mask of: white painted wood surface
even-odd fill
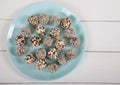
[[[119,10],[120,0],[76,0],[72,1],[68,0],[31,0],[27,1],[21,0],[11,0],[13,1],[7,0],[1,0],[0,3],[0,18],[3,19],[12,19],[16,14],[18,12],[23,8],[36,3],[40,3],[41,1],[44,2],[52,2],[60,4],[68,8],[68,9],[72,9],[78,16],[79,14],[80,19],[83,20],[109,20],[111,21],[116,20],[120,20],[120,14]]]
[[[119,11],[120,5],[120,0],[73,0],[75,1],[69,0],[48,0],[50,2],[59,3],[64,6],[71,10],[77,14],[81,20],[81,22],[85,31],[87,40],[87,48],[85,54],[85,55],[76,69],[72,72],[63,78],[52,81],[48,81],[46,82],[42,81],[38,81],[27,78],[19,74],[11,65],[8,59],[6,51],[6,36],[11,22],[15,15],[23,8],[36,3],[47,2],[47,0],[4,0],[0,0],[0,83],[1,85],[6,84],[13,85],[21,84],[25,85],[32,84],[30,85],[41,84],[51,85],[54,84],[79,84],[84,85],[88,84],[91,85],[95,85],[99,84],[100,85],[104,85],[106,84],[111,85],[120,84],[120,9]]]

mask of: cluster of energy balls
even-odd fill
[[[32,33],[29,27],[23,27],[21,30],[20,34],[16,36],[16,43],[17,45],[16,52],[18,56],[22,56],[26,54],[26,55],[24,61],[28,64],[30,64],[34,62],[36,63],[36,68],[40,70],[45,68],[48,67],[49,71],[53,73],[53,72],[57,71],[60,65],[64,65],[66,64],[68,60],[73,59],[77,56],[77,52],[73,49],[76,48],[80,45],[80,39],[75,36],[75,32],[74,29],[71,28],[71,22],[70,18],[66,17],[67,18],[62,18],[62,19],[58,16],[54,16],[50,17],[46,14],[40,14],[39,17],[35,15],[28,17],[28,24],[33,27],[36,33],[36,35],[35,36],[31,36]],[[32,47],[34,48],[43,44],[44,48],[43,47],[38,49],[33,53],[27,54],[26,53],[26,47],[25,49],[24,45],[27,44],[26,39],[30,39],[29,41]],[[71,48],[67,50],[64,54],[59,55],[58,51],[64,51],[64,50],[68,44],[71,45]],[[52,28],[51,28],[48,35],[46,34],[47,30],[46,26],[48,23],[52,26],[54,27]],[[48,63],[47,60],[48,59],[54,62],[51,63]],[[60,38],[60,35],[63,34],[64,34],[64,38]],[[62,29],[64,33],[61,33],[61,32]],[[48,47],[49,47],[49,49],[45,49]],[[57,26],[61,26],[61,28],[59,27]],[[67,43],[66,41],[67,39]]]

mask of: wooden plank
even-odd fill
[[[120,65],[119,63],[120,61],[120,53],[95,53],[87,52],[83,58],[82,58],[80,63],[79,64],[76,69],[66,76],[62,78],[58,79],[54,81],[47,81],[50,82],[79,82],[83,83],[86,82],[91,83],[89,82],[94,83],[96,82],[101,83],[120,83],[120,67],[119,69]],[[0,74],[0,83],[18,83],[22,82],[23,83],[38,82],[38,81],[30,79],[27,78],[19,74],[11,65],[9,61],[7,56],[6,51],[0,51],[0,69],[1,67]]]
[[[120,0],[98,0],[100,1],[96,0],[74,0],[74,2],[69,0],[58,0],[60,1],[52,0],[32,0],[28,1],[20,0],[12,0],[14,1],[6,0],[1,0],[0,3],[0,19],[13,19],[14,16],[22,9],[30,5],[37,3],[41,3],[42,1],[45,2],[52,2],[63,5],[64,6],[71,10],[79,16],[81,20],[104,20],[119,21],[120,19],[120,10],[119,12],[120,4],[119,6]]]
[[[120,22],[113,22],[115,23],[109,22],[82,22],[82,24],[86,34],[87,44],[87,49],[85,50],[90,51],[111,51],[109,52],[114,51],[118,51],[119,53],[120,49],[120,41],[119,37],[120,29],[119,30],[120,26]],[[0,50],[6,50],[6,45],[5,41],[6,43],[6,38],[7,34],[11,21],[5,20],[0,20],[0,28],[1,26],[0,32],[0,36],[3,36],[0,39]]]
[[[0,40],[0,50],[6,50],[6,40],[9,27],[11,23],[11,21],[4,20],[0,20],[0,37],[1,35]]]
[[[119,46],[120,41],[119,37],[120,33],[120,28],[119,30],[120,26],[120,22],[113,22],[115,23],[111,22],[82,22],[83,27],[85,30],[87,42],[87,51],[120,51],[120,44]]]

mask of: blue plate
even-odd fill
[[[82,57],[85,50],[85,35],[83,30],[81,26],[79,18],[75,17],[77,16],[65,8],[61,6],[51,3],[42,3],[40,4],[36,4],[28,7],[24,9],[19,13],[18,14],[13,20],[9,28],[8,34],[7,37],[7,50],[9,57],[10,60],[15,68],[16,69],[21,73],[34,79],[41,80],[51,80],[56,79],[62,77],[63,77],[74,69],[80,61],[81,57]],[[59,70],[54,73],[50,73],[48,69],[49,68],[47,68],[43,70],[39,70],[35,68],[35,63],[31,64],[26,64],[24,61],[25,56],[17,56],[15,52],[16,46],[17,48],[15,41],[15,37],[19,34],[22,27],[24,27],[28,26],[27,19],[29,16],[34,15],[39,15],[41,13],[45,13],[49,15],[50,16],[58,15],[59,16],[62,18],[69,17],[72,21],[72,28],[74,28],[77,37],[80,38],[81,42],[80,46],[78,48],[74,48],[77,52],[78,53],[77,57],[73,60],[68,61],[66,65],[60,67]],[[33,49],[31,46],[27,45],[28,46],[25,46],[27,50],[27,54],[33,52],[37,49],[41,47],[42,45],[38,47]],[[49,29],[53,26],[50,25],[47,25],[47,30],[51,30]],[[32,36],[35,35],[33,27],[32,29],[31,27],[32,33],[33,31]],[[66,50],[71,48],[68,44],[65,50]],[[60,29],[62,29],[61,27]]]

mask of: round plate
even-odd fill
[[[80,59],[83,55],[85,48],[85,37],[84,32],[81,26],[79,18],[75,17],[77,16],[65,8],[61,6],[51,3],[42,3],[40,4],[36,4],[28,7],[22,10],[13,20],[9,28],[8,34],[7,37],[7,50],[9,57],[10,60],[15,68],[21,73],[34,79],[41,80],[51,80],[59,78],[64,76],[73,70],[77,65],[80,61]],[[49,15],[49,16],[53,16],[56,15],[61,17],[62,18],[69,17],[72,21],[72,28],[74,28],[77,37],[80,38],[81,42],[80,46],[78,48],[74,48],[77,52],[77,57],[75,59],[68,61],[66,65],[62,66],[54,73],[49,72],[48,68],[46,68],[43,70],[39,70],[35,68],[35,63],[31,64],[26,64],[24,61],[25,56],[17,56],[16,51],[15,51],[17,46],[15,42],[15,37],[19,34],[22,27],[24,27],[28,26],[27,20],[29,16],[34,15],[38,15],[42,13],[45,13]],[[33,49],[30,45],[26,45],[25,47],[27,50],[27,54],[33,52],[37,49],[41,47],[42,47],[42,45],[38,47],[34,48]],[[32,34],[31,36],[35,35],[34,30],[35,29],[31,28],[32,32]],[[49,29],[53,26],[50,25],[47,25],[47,30],[51,30]],[[70,47],[68,44],[65,50],[70,49]]]

